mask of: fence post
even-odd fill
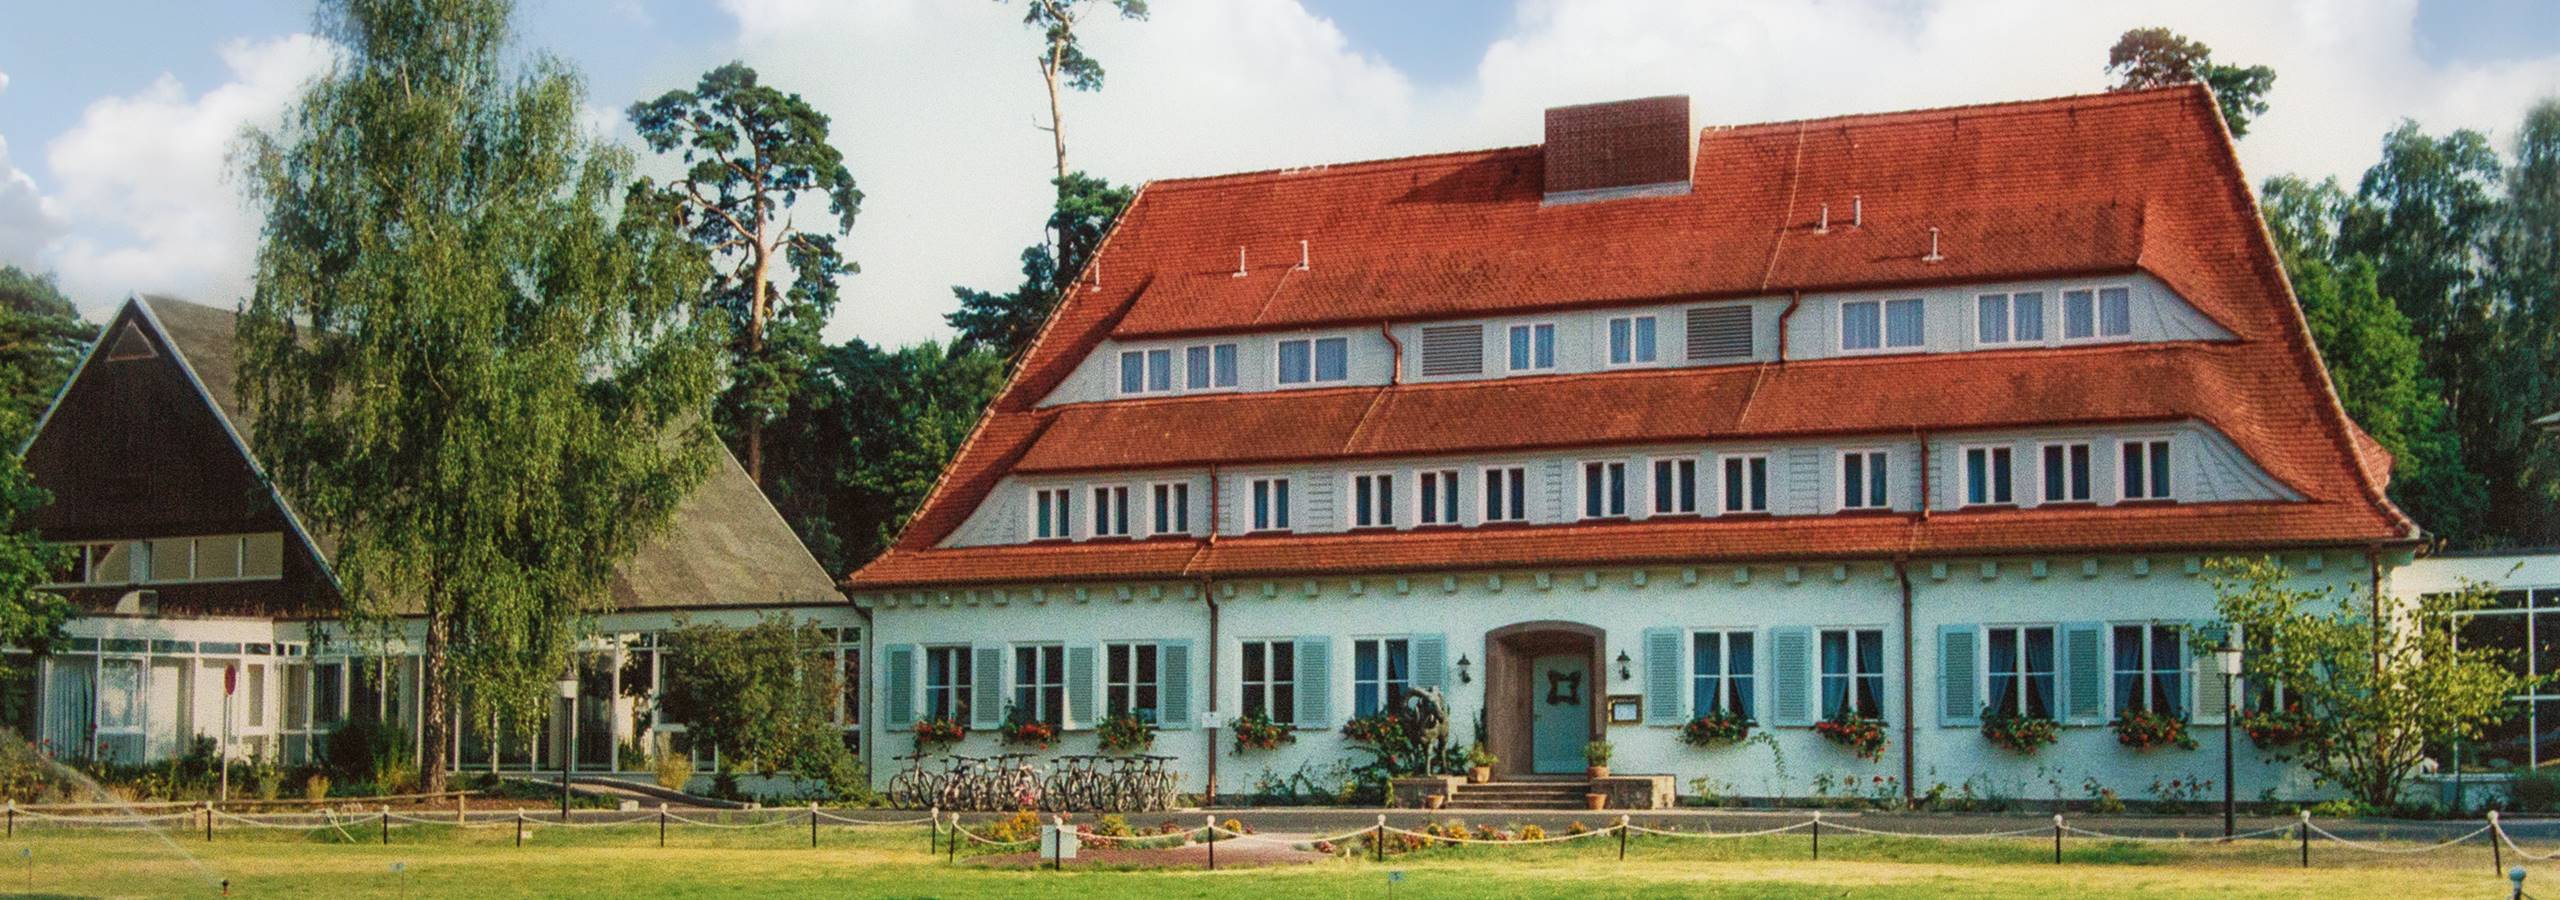
[[[523,844],[524,832],[524,813],[520,806],[515,812],[515,846],[520,848]]]
[[[1619,838],[1618,845],[1618,858],[1621,862],[1625,859],[1628,841],[1629,815],[1622,813],[1617,829]]]
[[[1816,809],[1813,814],[1811,826],[1812,859],[1818,861],[1820,857],[1820,840],[1822,813],[1821,809]]]
[[[1382,813],[1378,816],[1373,841],[1376,861],[1383,862],[1384,858],[1384,846],[1386,822],[1386,815]]]
[[[938,835],[941,827],[938,805],[930,808],[929,813],[928,835],[929,841],[929,855],[933,852],[937,852],[941,849]]]
[[[2053,817],[2054,833],[2054,851],[2053,855],[2054,863],[2058,865],[2062,863],[2062,845],[2064,833],[2064,815],[2057,812]]]
[[[945,842],[948,855],[948,861],[956,863],[956,852],[959,841],[963,836],[960,824],[961,818],[960,814],[956,809],[952,820],[953,840]]]
[[[17,814],[17,805],[14,799],[10,799],[7,803],[6,818],[7,837],[14,840],[14,827]]]
[[[1062,855],[1065,837],[1063,818],[1061,815],[1053,815],[1053,838],[1051,842],[1053,871],[1063,871]]]
[[[818,813],[819,807],[817,801],[811,801],[809,808],[810,845],[813,850],[818,847]]]
[[[658,846],[664,849],[666,841],[668,810],[667,804],[663,800],[658,807]]]
[[[381,804],[380,809],[380,826],[381,844],[387,847],[388,843],[390,821],[390,815],[387,804]]]
[[[2486,814],[2493,852],[2493,870],[2501,872],[2505,869],[2502,858],[2503,833],[2499,821],[2499,812],[2492,808]]]
[[[2299,824],[2301,867],[2307,869],[2309,861],[2310,832],[2311,816],[2310,812],[2306,809],[2300,811]]]
[[[213,841],[214,818],[212,801],[208,800],[204,805],[203,809],[205,817],[205,838],[208,843]]]
[[[1209,871],[1216,871],[1215,845],[1217,840],[1216,820],[1214,815],[1205,815],[1207,863]]]

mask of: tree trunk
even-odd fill
[[[419,767],[422,790],[429,793],[441,792],[447,787],[453,741],[451,707],[446,652],[449,642],[450,624],[442,617],[430,615],[421,675],[421,749]]]
[[[764,333],[769,316],[767,291],[772,250],[766,240],[768,220],[760,205],[754,221],[753,252],[747,356],[754,358],[762,357],[764,348]],[[762,423],[760,414],[750,408],[746,413],[745,430],[745,459],[743,464],[753,483],[763,488],[761,435]],[[756,188],[761,194],[763,181],[760,177]]]
[[[1052,42],[1050,63],[1042,68],[1049,103],[1056,172],[1061,192],[1068,174],[1057,76],[1058,68],[1062,63],[1064,44]]]

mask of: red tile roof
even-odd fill
[[[1713,129],[1701,133],[1690,195],[1542,206],[1540,151],[1534,146],[1147,184],[1106,241],[1082,289],[1060,307],[1016,375],[894,547],[851,578],[854,589],[966,582],[1927,554],[2250,548],[2410,541],[2416,528],[2383,498],[2390,459],[2340,411],[2266,236],[2213,100],[2199,86]],[[939,548],[1006,471],[1061,472],[1849,433],[1895,433],[2191,418],[2217,428],[2305,501],[1480,529],[1460,532],[1266,537],[1003,548]],[[2161,279],[2238,340],[1889,357],[1037,407],[1101,340],[1475,316],[1677,298],[1726,297],[2140,271]],[[1942,262],[1922,262],[1931,228],[1939,228]],[[1309,241],[1311,270],[1291,272],[1300,240]],[[1233,277],[1237,246],[1259,262]],[[1832,228],[1814,232],[1824,203]]]

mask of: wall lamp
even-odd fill
[[[1618,676],[1621,681],[1631,680],[1632,676],[1631,665],[1631,659],[1623,648],[1616,657],[1615,661],[1618,667]]]
[[[1472,683],[1471,668],[1472,663],[1466,655],[1462,654],[1461,658],[1457,663],[1457,669],[1458,679],[1462,685]]]

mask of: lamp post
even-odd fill
[[[2223,683],[2225,708],[2222,712],[2224,769],[2223,830],[2226,840],[2231,839],[2235,832],[2235,767],[2233,749],[2233,721],[2236,717],[2237,704],[2233,692],[2235,681],[2242,673],[2243,651],[2226,637],[2223,643],[2212,651]]]
[[[563,673],[556,684],[557,692],[562,703],[559,721],[560,785],[561,820],[565,822],[570,818],[571,789],[570,782],[574,749],[571,745],[574,720],[574,701],[577,696],[579,686],[573,668]]]

